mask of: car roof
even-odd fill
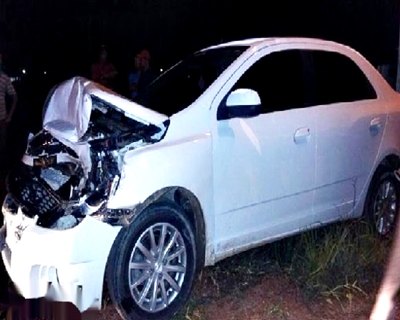
[[[208,47],[203,50],[206,50],[219,48],[230,47],[235,47],[241,46],[250,47],[254,49],[259,49],[266,46],[270,45],[295,43],[310,44],[317,44],[330,46],[335,47],[344,47],[352,49],[344,45],[331,41],[313,38],[295,37],[270,37],[268,38],[252,38],[236,41],[232,41]]]

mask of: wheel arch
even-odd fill
[[[363,209],[363,216],[365,216],[366,212],[366,208],[369,196],[371,192],[373,186],[375,182],[379,177],[382,173],[384,171],[396,170],[396,169],[400,168],[400,156],[394,153],[390,153],[381,159],[381,160],[377,166],[376,166],[374,171],[369,182],[367,192],[365,198]]]
[[[400,156],[396,154],[392,153],[388,155],[381,161],[380,165],[384,165],[389,166],[394,170],[400,167]]]
[[[400,168],[400,157],[395,154],[388,154],[378,164],[371,178],[364,203],[362,216],[373,228],[375,232],[381,236],[386,236],[394,230],[397,218],[396,218],[398,210],[400,204],[399,199],[399,187],[397,175],[395,172]],[[391,180],[395,184],[393,189],[396,194],[395,201],[396,208],[392,209],[392,201],[389,205],[381,203],[386,203],[389,199],[388,195],[382,197],[377,207],[376,201],[379,188],[380,188],[382,181],[386,182]]]
[[[124,237],[126,228],[132,221],[150,205],[159,202],[170,201],[181,207],[192,226],[195,238],[196,258],[196,268],[199,272],[205,265],[207,239],[206,234],[206,223],[204,215],[204,211],[198,198],[195,194],[186,188],[179,186],[169,186],[155,191],[142,202],[131,208],[133,213],[127,217],[125,227],[122,228],[114,240],[107,258],[106,267],[107,270],[110,259],[114,259],[114,256],[117,250],[113,250],[115,244],[120,237]],[[103,287],[103,297],[104,297],[106,286],[106,272],[104,272]]]
[[[186,254],[190,255],[186,264],[184,282],[179,284],[180,289],[176,291],[179,295],[178,299],[173,298],[173,302],[169,302],[160,310],[160,318],[170,319],[188,299],[198,271],[197,267],[199,260],[203,255],[196,253],[197,247],[202,244],[196,237],[195,227],[196,217],[188,215],[190,209],[184,209],[178,198],[186,196],[178,193],[186,190],[172,187],[160,190],[151,195],[142,203],[131,209],[136,212],[124,218],[123,227],[114,242],[107,260],[106,270],[103,282],[103,291],[107,291],[119,314],[124,318],[147,319],[154,315],[150,309],[140,307],[140,302],[135,299],[129,286],[131,274],[130,267],[132,260],[132,251],[143,234],[149,230],[149,226],[153,227],[159,223],[172,223],[172,227],[177,228],[186,243]],[[156,264],[168,264],[173,260],[157,260],[169,251],[165,251],[163,246],[160,251],[153,251],[149,248],[148,254],[152,255],[154,259],[152,268],[153,272],[164,273],[164,271],[156,271]],[[144,275],[139,275],[138,282]],[[142,270],[151,270],[147,267]],[[152,280],[152,285],[157,283]],[[189,201],[195,201],[191,197]],[[147,245],[142,243],[142,247]],[[117,277],[114,275],[122,275]]]
[[[383,170],[393,170],[393,171],[399,168],[400,166],[400,155],[394,153],[390,153],[383,158],[376,167],[372,176],[370,184],[374,181],[379,173]]]
[[[202,268],[205,262],[206,240],[206,225],[202,208],[199,200],[191,191],[183,187],[177,186],[172,186],[163,188],[155,192],[146,199],[140,206],[139,213],[151,204],[167,200],[175,203],[183,210],[193,228],[196,243],[197,265],[198,270]]]

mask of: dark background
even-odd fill
[[[5,69],[10,76],[21,78],[16,84],[19,100],[17,111],[14,115],[9,136],[13,137],[10,146],[10,163],[14,162],[24,150],[27,135],[40,129],[43,103],[51,87],[63,80],[76,75],[90,77],[90,66],[95,60],[101,45],[107,45],[111,60],[119,72],[114,89],[121,94],[127,94],[127,74],[132,67],[134,54],[145,46],[151,51],[153,69],[166,68],[193,51],[213,44],[250,37],[293,36],[316,37],[341,42],[358,50],[376,66],[386,66],[389,83],[395,85],[400,21],[400,0],[240,0],[24,0],[0,0],[0,50],[3,54]]]
[[[376,65],[387,64],[395,65],[398,43],[400,8],[398,0],[281,0],[277,1],[235,0],[0,0],[0,50],[5,52],[7,65],[10,73],[15,73],[25,68],[29,74],[47,71],[47,76],[57,81],[77,74],[88,76],[90,67],[100,45],[105,44],[109,49],[113,61],[123,78],[131,64],[134,53],[142,47],[148,47],[153,56],[153,63],[159,67],[166,67],[194,50],[213,44],[225,41],[250,37],[279,36],[309,36],[338,41],[356,48]]]

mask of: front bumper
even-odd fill
[[[19,208],[16,213],[12,214],[3,210],[5,231],[5,245],[2,251],[2,257],[6,268],[12,280],[23,297],[28,299],[45,297],[56,301],[71,302],[82,312],[90,308],[101,309],[101,304],[104,274],[108,256],[114,241],[121,227],[114,227],[87,216],[82,222],[75,227],[67,230],[54,230],[41,227],[36,224],[34,220],[26,217]]]

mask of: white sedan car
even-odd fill
[[[107,287],[121,317],[128,319],[170,319],[188,299],[196,274],[200,268],[247,249],[335,221],[366,216],[379,234],[386,235],[393,227],[400,197],[395,175],[400,163],[400,99],[369,62],[351,48],[332,42],[300,38],[265,38],[227,43],[202,50],[184,59],[155,80],[134,103],[84,78],[74,78],[59,85],[49,96],[44,109],[43,130],[30,138],[22,161],[8,178],[8,194],[3,205],[4,222],[0,240],[3,260],[11,279],[25,298],[47,297],[59,301],[70,301],[82,310],[101,307],[103,284]]]

